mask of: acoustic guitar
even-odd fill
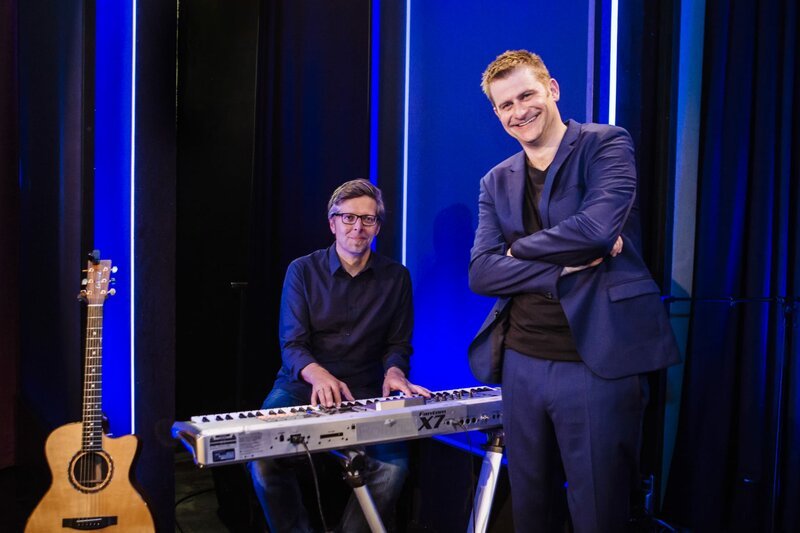
[[[145,532],[154,532],[154,521],[146,503],[130,482],[131,468],[138,450],[138,439],[132,434],[113,439],[104,434],[102,408],[102,355],[103,305],[107,297],[114,294],[115,290],[110,288],[112,270],[111,261],[99,259],[99,252],[95,250],[88,264],[85,285],[79,296],[87,305],[82,422],[70,423],[55,429],[46,440],[45,451],[52,476],[51,486],[27,521],[25,532],[50,532],[67,530]]]

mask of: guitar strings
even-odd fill
[[[98,407],[102,401],[101,377],[102,373],[102,305],[89,304],[87,313],[86,346],[84,380],[84,406],[82,434],[82,449],[79,459],[77,484],[87,493],[85,512],[89,516],[98,516],[98,512],[103,508],[104,496],[99,488],[110,473],[110,466],[104,470],[105,457],[102,453],[103,445],[103,434]]]

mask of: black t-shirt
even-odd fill
[[[581,361],[566,317],[558,299],[554,298],[547,299],[544,295],[535,293],[525,293],[514,296],[510,305],[509,326],[505,341],[506,346],[522,354],[544,359],[568,361]],[[523,205],[523,224],[527,234],[532,234],[542,229],[541,219],[538,207],[548,170],[539,170],[528,164]]]

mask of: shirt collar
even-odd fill
[[[344,272],[346,272],[342,266],[335,248],[335,242],[327,249],[328,257],[328,262],[330,274],[333,275],[340,269]],[[379,266],[379,260],[377,260],[378,254],[372,251],[364,268],[359,274],[360,275]]]

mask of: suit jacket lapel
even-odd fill
[[[522,151],[510,161],[506,177],[505,190],[509,204],[511,218],[510,223],[516,239],[517,236],[524,235],[524,230],[522,213],[523,209],[525,180],[527,175],[526,170],[526,159],[524,151]]]
[[[544,229],[551,227],[548,208],[555,178],[559,170],[573,149],[578,138],[581,125],[573,120],[569,119],[567,123],[567,130],[560,144],[555,157],[549,168],[545,181],[544,187],[539,204],[539,211]]]

